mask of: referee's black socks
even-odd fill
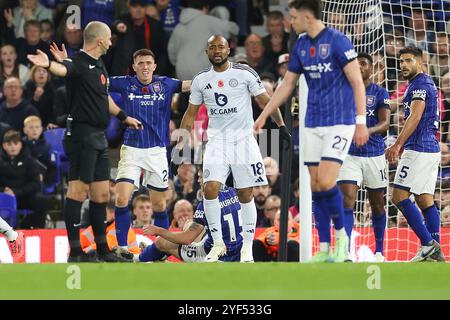
[[[94,233],[95,241],[99,255],[107,254],[109,250],[107,243],[106,234],[106,203],[98,203],[91,201],[89,203],[89,215],[92,228]]]
[[[81,246],[80,241],[80,233],[79,235],[80,226],[81,210],[82,202],[77,201],[69,198],[66,198],[64,210],[64,215],[66,227],[70,248],[70,256],[74,257],[82,254]]]

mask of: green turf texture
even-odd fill
[[[231,263],[207,264],[158,263],[148,264],[104,264],[79,264],[81,289],[68,289],[67,283],[75,285],[74,274],[68,271],[69,264],[42,264],[0,265],[0,299],[119,299],[198,300],[260,299],[265,300],[290,299],[450,299],[450,263],[436,263],[334,264],[264,263],[247,264]],[[373,266],[379,267],[380,283],[376,282]],[[378,283],[381,289],[376,289]]]

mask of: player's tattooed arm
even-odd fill
[[[203,226],[195,222],[191,222],[188,228],[181,232],[172,232],[166,229],[159,227],[151,225],[145,226],[143,229],[144,234],[159,236],[169,241],[177,244],[186,245],[190,244],[200,235],[204,228]]]

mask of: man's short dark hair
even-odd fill
[[[278,10],[273,10],[275,11],[270,11],[267,15],[267,19],[276,20],[283,20],[284,18],[284,16],[282,12]]]
[[[205,0],[188,0],[187,3],[187,7],[196,9],[201,10],[205,7],[209,6]]]
[[[135,52],[134,51],[133,58],[133,62],[137,57],[142,56],[152,56],[155,62],[156,62],[156,58],[154,53],[149,49],[140,49]]]
[[[21,137],[19,132],[14,130],[9,130],[5,132],[3,136],[3,143],[16,143],[21,142]]]
[[[24,32],[28,27],[33,26],[40,30],[41,30],[41,25],[39,21],[35,20],[29,20],[27,21],[26,21],[24,25],[24,30],[23,28]]]
[[[136,207],[136,204],[139,202],[150,202],[151,204],[151,200],[149,196],[145,194],[139,194],[133,199],[132,203],[133,211]]]
[[[411,54],[415,56],[416,57],[422,58],[423,52],[419,47],[413,46],[408,46],[404,48],[402,48],[399,52],[400,57],[403,54]]]
[[[299,10],[304,9],[309,10],[314,14],[315,18],[321,20],[322,18],[322,1],[320,0],[294,0],[289,3],[289,8],[293,8]]]
[[[52,21],[48,19],[43,19],[45,20],[41,20],[39,23],[42,28],[43,23],[44,24],[47,24],[52,28],[50,29],[54,29],[54,25]]]
[[[357,58],[363,58],[368,60],[371,66],[372,64],[373,66],[373,59],[371,55],[367,53],[363,52],[359,52],[361,53],[358,53]]]

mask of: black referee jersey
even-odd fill
[[[82,124],[87,124],[92,127],[97,129],[106,130],[109,122],[108,84],[108,75],[102,59],[96,60],[84,51],[80,51],[72,58],[63,60],[62,64],[66,66],[67,70],[66,81],[66,87],[69,104],[69,109],[73,119],[73,125]]]

